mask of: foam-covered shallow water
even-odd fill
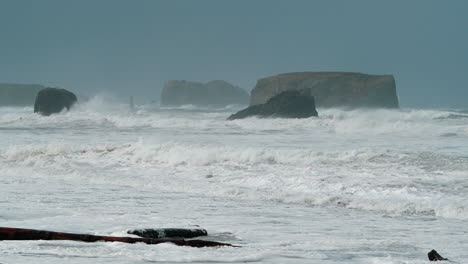
[[[96,98],[67,112],[47,117],[32,114],[32,108],[0,108],[0,226],[31,228],[108,235],[124,235],[127,229],[169,227],[202,227],[208,230],[210,239],[243,246],[239,248],[211,248],[199,249],[162,245],[107,243],[85,243],[65,241],[0,241],[0,263],[142,263],[205,262],[322,263],[426,263],[426,253],[434,247],[443,255],[461,263],[468,259],[468,112],[460,110],[359,110],[319,109],[320,118],[298,119],[250,119],[225,121],[229,114],[236,111],[236,106],[212,110],[191,107],[160,108],[153,105],[139,106],[133,113],[124,105],[106,103],[102,98]]]

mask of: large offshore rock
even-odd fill
[[[172,80],[167,83],[164,87],[161,94],[161,106],[174,106],[191,105],[213,107],[221,107],[233,104],[247,105],[249,101],[249,95],[245,90],[221,80],[211,81],[205,84],[197,82],[195,82]]]
[[[65,109],[69,110],[73,104],[77,102],[77,98],[75,94],[69,91],[64,89],[52,88],[46,88],[39,91],[36,97],[34,108],[34,112],[47,116],[54,113],[58,113]]]
[[[358,108],[366,107],[377,108],[398,108],[399,106],[394,77],[391,75],[372,75],[359,73],[337,72],[295,72],[281,74],[265,78],[258,80],[256,85],[251,94],[250,105],[262,104],[266,102],[274,96],[284,91],[295,90],[310,89],[311,93],[315,98],[317,106],[327,108],[335,107]]]
[[[292,90],[290,91],[284,91],[268,100],[265,104],[255,105],[251,106],[232,115],[227,119],[229,120],[240,119],[252,116],[267,117],[297,118],[307,118],[313,116],[318,116],[315,106],[314,97],[310,95],[310,91],[306,90]]]
[[[37,94],[40,90],[46,88],[42,85],[30,84],[20,84],[0,83],[0,106],[33,106],[35,98]]]

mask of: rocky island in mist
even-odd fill
[[[285,73],[270,77],[259,79],[251,94],[249,107],[230,116],[228,120],[244,118],[251,116],[270,117],[305,118],[318,115],[315,107],[330,108],[398,108],[399,106],[394,77],[391,75],[371,75],[359,73],[337,72],[297,72],[293,73]]]
[[[222,80],[216,80],[205,83],[195,82],[180,80],[170,80],[164,87],[161,93],[161,99],[160,97],[161,106],[173,106],[192,105],[204,107],[223,107],[229,105],[247,105],[249,101],[249,94],[243,89]]]
[[[256,86],[251,92],[250,105],[254,105],[266,103],[272,97],[284,91],[293,90],[301,90],[308,89],[315,98],[316,105],[320,108],[332,108],[336,107],[343,108],[398,108],[399,105],[394,77],[391,75],[373,75],[360,73],[340,72],[294,72],[292,73],[286,73],[264,78],[258,80]]]

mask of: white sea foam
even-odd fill
[[[376,210],[394,214],[425,215],[468,219],[468,210],[463,193],[468,192],[468,185],[458,186],[457,195],[446,185],[451,182],[455,184],[468,176],[468,158],[452,158],[442,155],[423,152],[402,152],[368,148],[345,151],[319,152],[308,149],[279,149],[264,147],[245,147],[193,145],[170,143],[156,144],[141,140],[137,142],[119,145],[82,146],[84,145],[56,144],[14,146],[0,152],[1,162],[10,166],[25,166],[46,170],[49,174],[53,168],[62,175],[63,171],[76,172],[82,167],[106,167],[118,170],[122,166],[130,168],[143,176],[134,176],[122,180],[122,184],[159,186],[163,183],[165,190],[174,190],[223,196],[276,201],[290,203],[302,203],[315,206],[331,206],[369,210]],[[180,174],[152,178],[147,172],[155,166],[165,173],[172,168],[177,168]],[[207,175],[213,175],[208,185],[205,178],[201,184],[194,183]],[[116,180],[106,176],[103,180],[109,184]],[[190,181],[190,187],[185,182]]]
[[[138,106],[132,112],[126,103],[118,103],[104,96],[98,96],[66,112],[46,117],[32,114],[32,108],[0,108],[0,188],[0,226],[14,226],[111,235],[125,235],[125,230],[148,227],[175,227],[199,225],[208,229],[212,239],[242,245],[240,249],[195,250],[167,245],[156,246],[149,251],[146,245],[99,244],[85,245],[75,242],[4,242],[0,245],[3,261],[15,263],[31,261],[83,263],[92,259],[94,263],[195,262],[337,263],[420,263],[426,252],[433,248],[454,252],[451,258],[465,259],[466,234],[468,178],[468,123],[465,112],[453,110],[359,110],[319,109],[320,117],[304,119],[265,119],[253,118],[231,121],[224,120],[235,110],[229,107],[225,109],[165,109],[154,105]]]
[[[216,128],[229,127],[233,124],[242,128],[255,130],[262,129],[325,129],[331,132],[340,133],[368,132],[373,133],[391,133],[400,132],[417,133],[421,131],[434,132],[451,132],[447,130],[467,129],[465,120],[458,119],[468,118],[468,114],[449,111],[425,110],[356,110],[348,111],[336,109],[319,109],[320,118],[312,118],[304,120],[290,119],[263,119],[251,118],[228,122],[222,122],[229,116],[230,112],[237,110],[239,106],[230,106],[213,111],[193,106],[185,106],[174,109],[185,110],[199,110],[203,112],[181,111],[166,111],[162,108],[149,108],[145,106],[137,106],[137,112],[131,112],[127,104],[119,103],[114,99],[100,94],[83,103],[76,105],[70,112],[53,115],[46,118],[31,114],[32,108],[1,108],[0,125],[7,126],[14,120],[25,125],[55,125],[64,123],[79,126],[85,124],[92,126],[109,125],[117,127],[137,127],[141,126],[156,127],[192,127],[199,128],[212,126]]]

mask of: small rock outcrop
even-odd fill
[[[31,84],[18,84],[4,83],[0,83],[0,106],[33,106],[35,98],[38,92],[42,89],[47,88],[41,85]]]
[[[266,102],[274,96],[284,91],[294,90],[309,89],[314,97],[318,107],[329,108],[335,107],[354,108],[398,108],[399,106],[394,77],[391,75],[372,75],[360,73],[338,72],[295,72],[293,73],[287,73],[260,79],[251,93],[250,105],[262,104]]]
[[[171,80],[164,87],[161,94],[161,106],[173,106],[192,105],[206,107],[222,107],[234,104],[247,105],[249,101],[249,94],[243,89],[221,80],[211,81],[205,84],[197,82]]]
[[[285,91],[269,99],[265,104],[255,105],[251,106],[232,115],[227,119],[230,120],[240,119],[252,116],[267,117],[297,118],[306,118],[314,116],[318,116],[315,106],[315,101],[313,96],[311,96],[309,90],[292,90],[290,91]]]
[[[432,251],[428,252],[428,259],[431,261],[444,261],[449,259],[443,257],[435,250],[430,250]]]
[[[69,110],[73,105],[73,104],[77,102],[77,98],[75,94],[69,91],[64,89],[52,88],[46,88],[39,91],[36,97],[34,108],[34,112],[46,116],[50,115],[54,113],[58,113],[65,109]]]

